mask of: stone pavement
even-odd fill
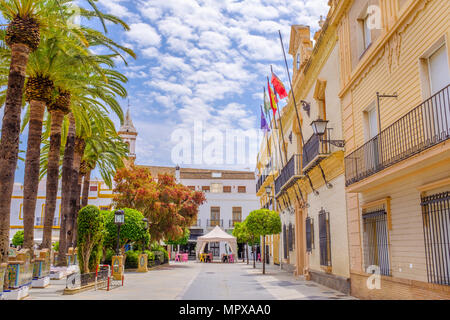
[[[225,300],[345,300],[354,298],[313,282],[297,278],[275,266],[267,266],[266,275],[262,275],[262,263],[257,263],[257,269],[253,269],[252,264],[240,263],[231,264],[211,263],[206,264],[191,261],[187,263],[170,262],[172,264],[163,266],[144,274],[129,271],[125,275],[125,285],[110,291],[100,290],[96,291],[92,290],[73,295],[62,295],[65,285],[65,280],[52,280],[50,286],[45,289],[31,289],[28,300],[123,300]]]

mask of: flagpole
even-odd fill
[[[301,125],[297,106],[291,78],[288,65],[287,63],[287,59],[283,42],[281,32],[279,29],[279,33],[280,41],[283,53],[285,64],[288,77],[292,96],[295,109],[296,113],[296,117],[298,122],[299,130],[302,141],[302,150],[305,143],[304,138],[302,133],[302,129]],[[299,188],[297,184],[297,187],[303,202],[306,203],[300,188]]]
[[[267,137],[266,142],[267,140],[268,155],[270,159],[271,157],[271,153],[269,143],[269,133],[268,135],[269,130],[266,130]],[[261,104],[260,106],[262,114],[263,113],[263,109]],[[267,121],[265,118],[266,124],[267,127]]]
[[[277,105],[277,109],[279,117],[280,127],[283,143],[283,147],[285,158],[285,159],[286,165],[288,161],[287,156],[287,151],[285,145],[285,140],[281,116],[280,109]],[[268,77],[267,76],[267,80],[270,86],[270,82]],[[274,117],[276,123],[276,116],[274,113]],[[276,93],[274,92],[273,94],[275,95]],[[272,97],[269,98],[272,99]],[[272,66],[271,67],[272,69]]]
[[[295,94],[293,90],[292,82],[287,61],[286,55],[282,38],[281,32],[279,29],[279,35],[283,53],[285,62],[286,69],[289,81],[295,109],[300,133],[302,141],[302,146],[304,146],[304,137],[303,137],[301,125],[298,111],[297,104],[296,106]]]
[[[280,108],[278,105],[277,108],[279,119],[281,133],[283,141],[283,147],[285,158],[286,166],[288,162],[287,156],[287,152],[285,143],[284,132],[282,124],[282,120],[281,115]],[[290,197],[288,193],[286,193],[287,197],[290,203]],[[276,114],[274,114],[275,124],[276,122]],[[268,76],[267,79],[270,86],[270,82]],[[285,207],[287,207],[286,203],[284,200]],[[282,165],[284,168],[284,165],[282,161]],[[271,72],[272,70],[272,65],[271,67]],[[274,91],[274,95],[276,94]],[[281,150],[280,148],[280,152],[281,154]],[[269,98],[272,99],[272,97]]]
[[[279,142],[278,143],[278,147],[280,155],[281,163],[284,168],[284,163],[282,153]],[[278,130],[278,128],[276,128],[276,120],[274,117],[274,121],[275,129],[277,133],[278,141],[280,140],[280,136]],[[274,130],[272,124],[272,120],[270,118],[270,113],[269,111],[268,115],[271,128],[272,132]],[[265,85],[264,87],[264,96],[265,94]]]
[[[284,164],[282,152],[281,150],[279,140],[280,142],[280,135],[278,131],[278,128],[276,128],[276,118],[274,114],[274,121],[275,131],[277,132],[278,144],[278,149],[280,154],[280,158],[282,167],[284,167]],[[272,124],[272,120],[270,117],[270,111],[268,114],[270,125],[272,132],[274,131]],[[276,203],[277,203],[277,208],[278,206],[281,210],[281,202],[280,204],[276,197],[275,196]],[[266,97],[265,88],[265,86],[263,87],[264,91],[264,97]],[[275,140],[273,139],[274,144],[275,144]],[[282,198],[281,198],[283,201],[284,202],[284,199]],[[284,203],[284,204],[286,208],[286,204]],[[273,167],[273,162],[272,165]]]

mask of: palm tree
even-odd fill
[[[117,114],[123,122],[123,112],[115,97],[118,96],[124,98],[128,95],[125,89],[121,84],[126,82],[127,78],[119,73],[108,68],[102,68],[100,73],[89,73],[89,77],[85,77],[81,76],[77,86],[73,88],[73,96],[72,111],[74,116],[75,130],[69,130],[63,162],[62,179],[62,190],[61,211],[62,217],[60,229],[59,255],[65,255],[68,244],[72,244],[76,217],[77,197],[81,196],[78,187],[78,178],[81,160],[84,152],[85,141],[96,131],[92,128],[98,128],[99,132],[106,132],[105,128],[110,127],[114,129],[114,125],[105,113],[109,108]],[[101,61],[108,64],[111,69],[115,65],[110,57],[102,56],[98,56]],[[61,264],[65,263],[60,259]]]
[[[10,20],[6,33],[5,41],[11,50],[11,59],[5,103],[4,115],[2,125],[2,131],[0,145],[0,189],[0,263],[7,262],[9,242],[10,214],[11,197],[14,183],[15,171],[17,165],[19,146],[20,125],[22,98],[26,75],[26,68],[30,53],[38,48],[40,41],[40,27],[35,10],[37,6],[41,1],[35,0],[15,0],[9,1],[1,0],[0,7],[6,19]]]
[[[52,230],[54,223],[54,215],[56,207],[56,202],[58,190],[60,156],[61,138],[61,134],[64,117],[70,110],[71,98],[70,92],[58,88],[58,94],[55,100],[48,108],[51,119],[50,140],[47,161],[47,170],[45,211],[44,220],[43,238],[41,248],[50,248],[52,241]]]
[[[80,26],[80,34],[90,47],[103,46],[112,51],[113,55],[101,56],[95,56],[84,52],[79,48],[73,52],[67,52],[62,66],[66,72],[61,78],[61,85],[70,95],[74,110],[103,107],[101,103],[96,100],[98,98],[103,99],[122,120],[123,114],[119,104],[108,92],[119,91],[115,88],[117,79],[123,79],[123,75],[118,76],[111,70],[106,71],[99,66],[103,64],[113,66],[112,58],[119,55],[124,59],[116,48],[120,49],[135,58],[135,53],[131,50],[115,43],[97,31]],[[75,126],[73,117],[72,122],[72,129],[67,136],[61,136],[61,126],[55,128],[54,132],[59,134],[59,142],[50,142],[50,148],[55,156],[47,162],[48,167],[44,237],[41,247],[51,248],[51,236],[56,205],[56,196],[58,188],[59,159],[61,139],[66,139],[67,158],[63,163],[63,168],[68,167],[73,160],[70,149],[74,146],[73,134]],[[60,251],[65,250],[66,225],[65,223],[69,212],[69,205],[70,183],[67,182],[70,176],[67,170],[63,170],[60,236]],[[116,17],[108,15],[101,15],[102,19],[108,20],[123,25],[127,31],[129,27]],[[85,115],[78,117],[78,122],[84,125],[90,120]],[[82,14],[88,17],[97,15],[83,9]],[[97,78],[97,83],[86,83],[86,79]],[[73,61],[73,66],[67,70],[68,61]],[[100,80],[104,89],[97,89]],[[126,90],[119,86],[123,90],[126,96]],[[50,173],[50,168],[53,168],[53,173]],[[107,87],[108,83],[112,88]]]
[[[26,99],[29,103],[29,127],[25,165],[24,186],[23,216],[24,218],[24,240],[23,247],[33,249],[34,241],[34,226],[36,203],[39,179],[40,155],[40,147],[44,114],[46,106],[51,100],[51,95],[53,88],[53,83],[48,77],[41,75],[37,75],[29,78],[26,84],[26,88],[25,93]]]
[[[84,177],[83,184],[83,188],[81,198],[81,207],[84,207],[88,205],[88,200],[90,181],[92,171],[98,168],[103,180],[108,187],[112,188],[112,179],[118,169],[123,167],[124,165],[123,159],[127,158],[128,146],[118,135],[115,130],[108,130],[106,133],[97,131],[91,138],[86,140],[86,147],[83,159],[80,168],[80,174]]]

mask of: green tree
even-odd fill
[[[188,244],[188,242],[190,235],[190,230],[187,228],[184,229],[183,235],[175,239],[170,239],[172,238],[167,239],[166,243],[169,245],[175,246],[184,245]],[[178,252],[178,247],[177,250]]]
[[[275,234],[281,233],[281,220],[277,212],[271,210],[265,209],[260,209],[258,210],[252,211],[246,219],[246,225],[250,233],[263,239],[263,244],[261,253],[263,257],[263,274],[265,274],[265,236]]]
[[[244,222],[241,222],[235,223],[232,235],[237,238],[237,242],[245,245],[245,255],[242,260],[245,261],[245,257],[247,258],[247,264],[249,264],[248,249],[248,244],[251,240],[251,234],[249,233],[244,220]]]
[[[27,0],[19,0],[7,1],[0,1],[0,9],[5,17],[9,22],[4,40],[11,50],[10,66],[0,141],[0,248],[0,263],[6,263],[8,258],[11,196],[13,191],[15,172],[18,159],[20,127],[22,100],[26,74],[26,68],[30,53],[38,48],[40,41],[40,25],[36,13],[38,5],[41,1]]]
[[[124,250],[126,244],[141,243],[143,240],[146,247],[149,243],[150,239],[149,231],[144,229],[143,221],[144,217],[142,213],[136,210],[128,208],[123,209],[125,216],[125,220],[123,225],[121,225],[120,232],[120,241],[119,246],[122,251]],[[117,244],[117,238],[118,226],[114,222],[114,211],[110,211],[106,216],[105,224],[106,228],[105,247],[115,249]]]
[[[23,246],[24,240],[24,232],[25,231],[21,230],[17,232],[16,232],[12,240],[12,244],[17,247],[19,246]]]
[[[89,189],[91,172],[96,168],[98,169],[105,184],[111,188],[112,188],[112,179],[118,169],[124,167],[123,159],[127,158],[128,146],[125,142],[124,143],[114,128],[107,128],[101,132],[97,129],[93,133],[86,141],[86,147],[80,167],[80,174],[84,177],[82,194],[81,207],[87,206],[88,202]]]
[[[97,252],[93,252],[96,247],[98,251],[98,245],[102,243],[105,235],[104,222],[103,216],[101,214],[99,209],[95,206],[87,206],[81,210],[78,216],[78,223],[77,221],[79,239],[78,243],[79,253],[79,265],[82,273],[90,273],[90,263],[92,267],[91,257],[93,253],[97,260],[98,258],[97,265],[100,258]]]

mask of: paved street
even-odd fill
[[[161,267],[144,274],[132,272],[126,273],[125,280],[125,286],[114,289],[108,292],[101,290],[96,291],[92,290],[73,295],[61,295],[65,285],[65,280],[51,281],[51,286],[45,289],[32,289],[27,299],[32,300],[50,299],[55,300],[86,300],[113,300],[118,299],[141,300],[243,300],[247,299],[254,300],[288,300],[292,299],[307,300],[326,300],[353,299],[353,298],[313,282],[295,278],[290,274],[272,266],[268,267],[267,274],[263,276],[261,272],[262,264],[258,264],[257,269],[253,269],[251,262],[249,265],[241,263],[231,264],[225,264],[217,263],[209,264],[193,262],[183,263],[172,263],[170,265]]]

